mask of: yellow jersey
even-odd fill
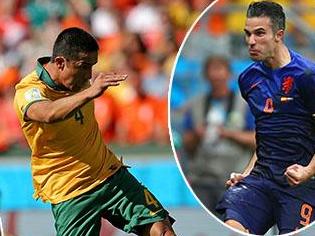
[[[102,139],[94,114],[94,104],[93,100],[78,109],[74,111],[72,115],[61,121],[51,123],[47,123],[25,120],[25,114],[28,108],[31,104],[45,100],[49,100],[53,101],[64,97],[73,95],[73,93],[62,91],[54,82],[50,77],[43,65],[49,61],[49,58],[40,58],[34,71],[21,80],[15,87],[16,91],[14,100],[14,104],[23,132],[32,151],[31,165],[34,189],[34,198],[40,198],[45,201],[55,204],[73,198],[90,190],[96,187],[120,168],[122,164],[120,160],[107,148]]]

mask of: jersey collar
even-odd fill
[[[56,84],[52,79],[47,71],[44,67],[43,65],[48,63],[49,62],[51,58],[49,57],[42,57],[37,60],[36,71],[37,74],[40,80],[44,82],[47,85],[53,89],[59,91],[64,91],[64,88]]]

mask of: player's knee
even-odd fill
[[[225,221],[225,225],[226,224],[234,228],[243,232],[249,233],[249,230],[245,228],[242,224],[235,220],[230,220],[232,219]]]
[[[160,221],[162,222],[157,222],[153,224],[151,229],[150,236],[175,236],[175,234],[172,228],[172,227],[168,221]],[[152,235],[151,233],[152,231]]]
[[[146,236],[176,236],[176,235],[171,225],[168,220],[163,220],[165,221],[156,222],[149,226],[149,230],[146,232],[150,232],[147,234],[144,235]]]

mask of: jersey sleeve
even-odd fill
[[[28,109],[33,103],[41,101],[45,101],[50,100],[45,97],[44,97],[40,87],[35,85],[31,86],[29,86],[24,88],[18,89],[16,90],[15,101],[16,105],[16,109],[18,109],[18,112],[21,113],[23,120],[25,120],[25,115]]]
[[[246,101],[246,93],[244,87],[244,73],[241,73],[238,78],[238,82],[239,88],[242,98],[244,98]]]
[[[242,97],[247,101],[248,94],[252,89],[253,87],[251,86],[257,82],[257,78],[259,78],[257,72],[259,72],[259,65],[256,63],[254,63],[249,66],[239,75],[238,79],[238,83],[240,91]]]
[[[244,117],[245,119],[245,125],[244,130],[249,131],[255,131],[255,119],[253,115],[248,106],[247,105]]]
[[[304,72],[304,73],[299,79],[297,84],[300,95],[306,105],[306,106],[310,111],[311,113],[315,113],[315,104],[313,100],[314,99],[315,91],[315,70],[308,70]]]

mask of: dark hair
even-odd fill
[[[79,55],[79,53],[85,53],[98,51],[99,47],[97,42],[95,38],[90,34],[82,29],[74,27],[70,28],[68,28],[62,31],[57,37],[54,44],[53,49],[52,60],[53,60],[58,56],[63,56],[68,59],[77,59]]]
[[[231,66],[229,61],[226,57],[219,55],[212,55],[206,58],[203,69],[204,76],[207,78],[208,76],[208,68],[213,65],[219,65],[217,64],[223,65],[230,73],[231,71]]]
[[[269,1],[260,1],[258,2],[252,2],[249,6],[247,10],[247,16],[248,18],[255,17],[260,17],[265,16],[270,18],[272,25],[273,32],[275,32],[279,30],[285,30],[285,14],[281,5],[277,3]]]

